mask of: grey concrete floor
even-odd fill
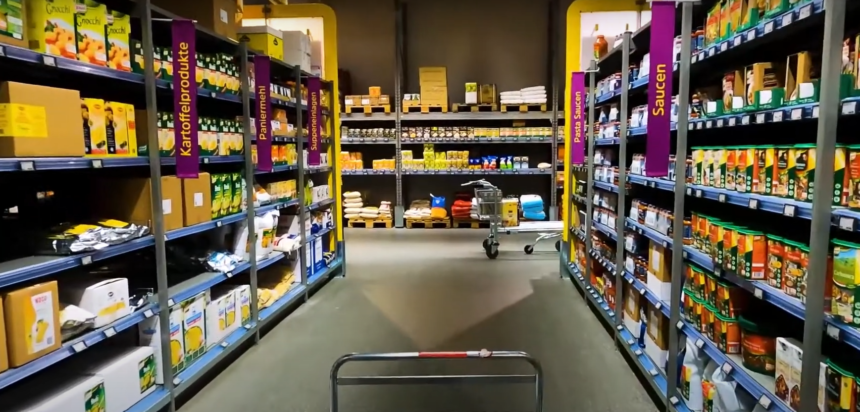
[[[650,399],[609,336],[568,279],[560,279],[558,257],[551,243],[542,244],[532,256],[523,255],[522,248],[532,236],[502,237],[500,258],[489,262],[480,245],[485,231],[467,230],[376,230],[354,229],[347,232],[347,277],[334,279],[248,351],[181,408],[181,412],[242,411],[323,411],[329,409],[328,376],[332,364],[340,355],[351,352],[372,352],[492,349],[525,351],[538,358],[545,368],[545,411],[657,411]],[[347,387],[341,390],[340,410],[347,412],[442,411],[532,411],[533,388],[526,385],[502,386]],[[525,365],[479,360],[357,364],[343,368],[346,374],[376,374],[527,373]]]

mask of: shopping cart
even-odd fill
[[[511,351],[491,351],[484,349],[479,351],[445,352],[423,352],[348,354],[341,357],[335,361],[330,373],[330,393],[331,401],[330,412],[337,412],[339,407],[338,402],[339,397],[338,388],[342,386],[403,385],[429,384],[533,384],[535,388],[535,411],[541,412],[543,401],[543,375],[542,368],[539,362],[525,352]],[[522,360],[530,364],[534,370],[534,374],[488,375],[426,375],[364,376],[339,376],[339,371],[344,364],[351,362],[393,361],[406,360],[432,360],[434,359],[481,359],[485,360],[516,359]]]
[[[501,190],[484,179],[465,183],[461,186],[474,186],[479,219],[490,222],[490,232],[487,239],[483,240],[483,246],[489,259],[495,259],[498,255],[498,236],[500,230],[509,235],[519,233],[537,233],[538,235],[534,242],[525,246],[523,251],[527,254],[533,253],[535,247],[539,242],[560,237],[563,230],[563,221],[548,221],[522,222],[517,226],[503,227],[502,220],[502,211],[501,207],[503,195]],[[560,252],[560,239],[555,242],[555,250]]]
[[[502,191],[484,179],[463,183],[462,186],[475,186],[474,190],[477,207],[477,212],[479,220],[488,221],[490,231],[487,238],[483,242],[483,247],[488,258],[495,259],[498,255],[498,233],[499,229],[502,225],[501,207],[502,197]]]

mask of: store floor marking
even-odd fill
[[[684,259],[690,261],[735,285],[748,291],[758,298],[768,302],[788,313],[800,319],[804,319],[805,307],[798,299],[789,296],[779,290],[768,285],[764,282],[749,280],[729,271],[714,267],[712,259],[705,253],[690,246],[684,246],[682,253]],[[843,342],[855,348],[860,350],[860,331],[851,327],[832,315],[825,314],[823,329],[832,338]],[[667,248],[672,248],[672,239],[640,224],[628,218],[627,226],[654,241],[661,242]]]
[[[755,210],[761,210],[786,216],[810,220],[812,216],[812,203],[752,193],[742,193],[734,191],[709,187],[700,185],[686,184],[686,195],[735,205]],[[843,230],[850,231],[860,231],[860,212],[843,207],[834,207],[832,213],[832,224]],[[664,179],[652,178],[636,175],[629,175],[629,182],[666,191],[674,191],[674,182]]]

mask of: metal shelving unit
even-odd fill
[[[61,348],[23,366],[0,372],[0,391],[50,368],[127,330],[135,328],[144,321],[158,315],[161,327],[161,356],[171,360],[168,308],[236,276],[247,274],[251,288],[251,320],[217,344],[179,373],[174,374],[168,360],[158,372],[164,379],[164,384],[131,408],[129,412],[175,411],[175,397],[192,387],[194,383],[250,340],[259,342],[261,329],[279,321],[289,308],[308,300],[309,294],[331,277],[344,274],[344,242],[335,238],[338,226],[320,229],[309,236],[302,229],[299,250],[286,254],[276,251],[260,261],[256,256],[254,230],[249,235],[250,258],[227,273],[204,273],[172,286],[167,267],[166,243],[243,222],[254,229],[256,217],[274,210],[297,217],[300,228],[304,228],[310,212],[332,209],[334,225],[340,224],[336,202],[341,190],[337,187],[338,155],[337,136],[339,132],[328,110],[321,110],[322,130],[328,130],[332,137],[303,137],[301,126],[297,128],[297,137],[271,137],[270,142],[296,142],[299,159],[298,165],[276,166],[269,170],[259,170],[251,153],[252,144],[260,141],[252,133],[251,117],[256,113],[257,98],[248,81],[251,60],[256,58],[258,73],[262,62],[279,80],[290,79],[294,81],[293,96],[301,96],[301,85],[315,80],[308,72],[268,58],[259,59],[260,53],[248,49],[246,43],[232,41],[196,25],[196,41],[229,52],[241,68],[241,94],[230,94],[198,89],[197,98],[207,104],[233,105],[229,111],[236,112],[240,104],[244,119],[244,155],[200,157],[201,168],[232,164],[241,167],[246,184],[247,211],[170,231],[165,231],[161,184],[163,167],[177,165],[174,157],[159,157],[159,150],[149,150],[148,157],[109,158],[0,158],[0,171],[9,174],[45,173],[47,179],[55,172],[79,169],[131,168],[148,166],[152,187],[151,206],[153,214],[149,235],[131,241],[92,252],[63,256],[33,256],[0,263],[0,288],[26,284],[69,270],[82,267],[149,248],[155,249],[157,289],[148,302],[132,313],[104,327],[90,331],[63,343]],[[152,65],[146,66],[144,74],[124,72],[8,45],[0,45],[0,63],[14,62],[53,76],[72,73],[98,81],[125,82],[141,89],[145,97],[147,117],[136,121],[146,123],[148,134],[138,138],[152,148],[159,148],[156,130],[156,110],[163,108],[159,96],[172,93],[172,82],[156,78]],[[287,261],[295,262],[301,270],[301,281],[277,302],[262,310],[257,307],[257,271]],[[183,19],[142,0],[122,4],[139,25],[144,55],[153,55],[155,24],[163,26]],[[254,206],[254,178],[276,173],[297,178],[297,199]],[[328,240],[333,246],[334,257],[326,267],[308,271],[307,252],[314,242]],[[309,117],[311,104],[298,98],[288,101],[271,97],[270,105],[288,109],[299,126]],[[328,153],[329,165],[307,166],[302,160],[303,147],[314,138],[322,145],[321,152]],[[313,202],[305,197],[304,183],[309,179],[323,181],[330,185],[332,198]],[[327,91],[332,110],[338,110],[337,95],[332,82],[321,81],[321,92]],[[323,99],[321,93],[309,99]]]
[[[573,236],[561,261],[573,281],[607,324],[614,325],[618,346],[630,352],[626,339],[630,334],[600,295],[589,283],[591,265],[593,261],[615,276],[616,307],[621,307],[621,286],[625,283],[638,292],[669,320],[669,355],[664,374],[643,373],[655,377],[650,384],[665,382],[656,391],[664,396],[666,410],[686,408],[679,391],[679,352],[684,346],[683,339],[690,340],[721,368],[724,376],[733,381],[765,410],[788,411],[793,409],[773,393],[774,378],[746,369],[739,355],[727,355],[683,316],[681,304],[685,262],[691,262],[762,301],[803,322],[803,359],[799,411],[817,411],[819,366],[824,360],[821,343],[825,338],[845,345],[846,350],[860,350],[860,331],[825,311],[825,276],[812,276],[826,272],[831,234],[852,236],[859,230],[860,212],[843,207],[833,207],[828,196],[817,196],[810,202],[716,188],[687,183],[686,166],[680,154],[688,154],[688,133],[718,133],[715,129],[727,129],[726,134],[756,126],[760,130],[782,123],[817,125],[815,190],[819,193],[833,192],[834,156],[838,121],[854,121],[858,97],[840,98],[840,73],[846,16],[857,6],[838,0],[807,0],[778,15],[766,18],[757,25],[703,50],[691,54],[690,39],[694,9],[699,13],[713,5],[713,1],[690,2],[681,0],[677,7],[682,42],[680,51],[681,61],[674,64],[672,82],[679,87],[678,113],[686,113],[691,90],[690,76],[708,72],[710,65],[725,65],[729,58],[751,63],[755,58],[745,56],[763,49],[753,47],[797,40],[813,31],[824,32],[819,102],[710,117],[688,119],[682,115],[670,127],[679,161],[675,163],[674,179],[628,174],[625,165],[629,160],[624,152],[628,141],[647,135],[647,127],[627,128],[627,97],[645,92],[649,79],[639,79],[627,85],[627,58],[633,52],[626,45],[631,38],[640,52],[648,52],[647,41],[636,41],[643,33],[650,42],[650,26],[626,35],[623,43],[598,63],[601,70],[590,74],[590,87],[589,124],[587,165],[575,165],[565,175],[571,179],[575,170],[588,169],[588,200],[593,199],[594,188],[619,194],[617,229],[592,221],[592,204],[588,202],[584,232],[574,227],[572,218],[566,223]],[[697,202],[708,201],[751,214],[766,213],[808,222],[810,253],[805,303],[762,281],[748,279],[716,265],[706,253],[684,243],[684,216],[688,216],[686,201]],[[626,232],[634,232],[673,251],[670,301],[664,301],[627,270],[615,270],[623,264],[624,248],[619,245],[614,263],[592,250],[591,239],[595,231],[612,240],[623,239]],[[623,215],[628,205],[621,198],[630,190],[650,192],[663,199],[670,191],[674,200],[674,236],[667,236]],[[618,184],[593,181],[594,146],[616,146],[620,147]],[[620,138],[595,138],[594,107],[619,102]],[[622,86],[615,90],[595,97],[594,81],[615,71],[622,73]],[[573,242],[585,243],[585,275],[570,258],[574,252]],[[632,184],[628,190],[618,190],[624,184]],[[673,22],[653,22],[665,26]]]

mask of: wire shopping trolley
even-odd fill
[[[513,351],[491,351],[484,349],[479,351],[439,352],[368,353],[364,354],[353,353],[342,356],[335,361],[330,373],[330,412],[337,412],[339,408],[338,401],[338,387],[343,386],[405,385],[433,384],[533,384],[535,389],[535,412],[541,412],[543,403],[543,375],[542,368],[539,362],[525,352]],[[406,360],[432,360],[435,359],[480,359],[485,360],[518,359],[526,362],[532,366],[534,374],[482,375],[417,375],[373,376],[339,376],[339,371],[344,364],[351,362],[395,361]]]
[[[478,220],[489,221],[489,232],[488,237],[484,239],[483,244],[487,257],[494,260],[498,255],[498,246],[499,248],[498,235],[499,229],[502,225],[502,190],[483,179],[472,181],[462,184],[462,186],[474,186],[474,190],[477,207]]]

